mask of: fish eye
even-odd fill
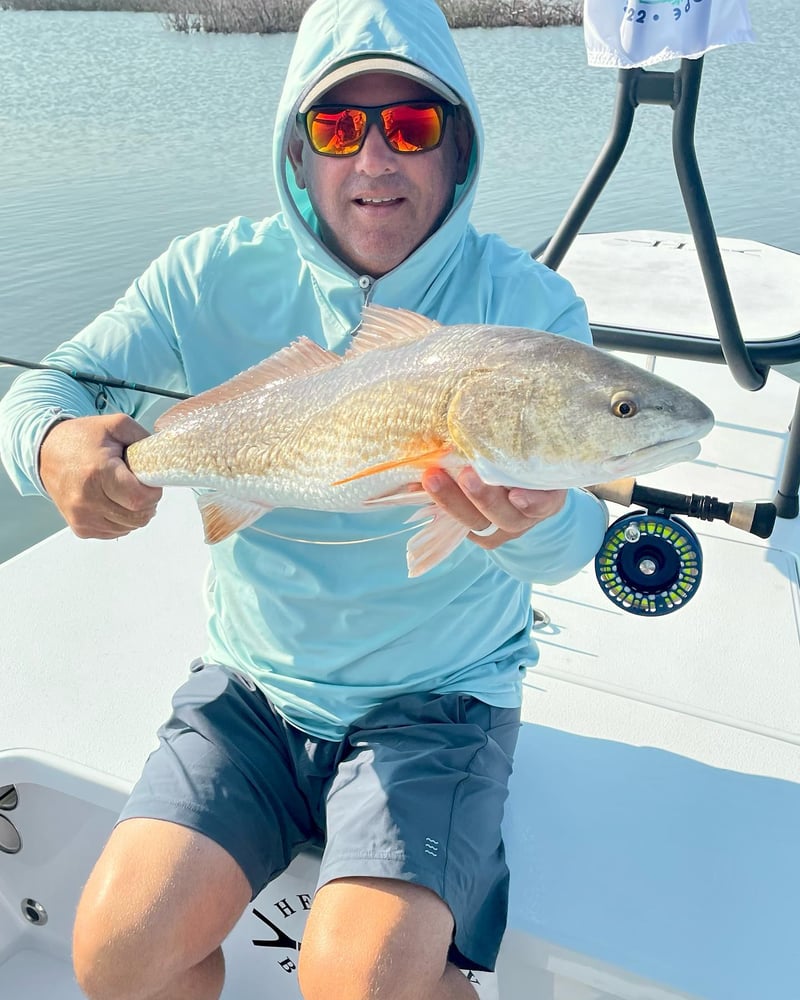
[[[615,393],[611,400],[611,411],[613,415],[622,418],[629,418],[635,416],[639,408],[636,399],[628,392],[623,391]]]

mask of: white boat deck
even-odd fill
[[[540,631],[541,665],[526,679],[524,719],[505,827],[512,878],[510,921],[497,974],[481,983],[482,996],[516,1000],[796,1000],[800,995],[800,866],[795,862],[800,835],[800,523],[780,520],[768,541],[720,525],[689,521],[704,545],[704,576],[696,596],[677,613],[656,619],[630,615],[607,601],[589,568],[563,586],[537,589],[533,602],[551,621]],[[0,855],[0,999],[38,995],[60,1000],[79,996],[67,967],[70,917],[81,885],[130,783],[135,779],[190,660],[204,645],[199,581],[207,558],[192,497],[168,492],[151,527],[114,543],[81,541],[64,531],[0,567],[3,601],[0,652],[0,785],[17,784],[21,805],[7,816],[19,823],[24,848],[17,855]],[[760,393],[746,393],[721,366],[658,360],[655,370],[703,396],[718,418],[698,460],[645,478],[648,485],[718,496],[722,501],[772,498],[777,484],[798,384],[775,372]],[[302,931],[304,893],[314,892],[314,857],[303,855],[284,878],[255,901],[229,939],[227,999],[262,996],[269,980],[275,997],[299,997],[291,966]],[[41,901],[50,916],[44,927],[24,921],[19,904],[27,897]],[[697,302],[698,291],[682,282],[683,294]]]

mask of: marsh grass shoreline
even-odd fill
[[[121,11],[158,13],[166,28],[182,32],[271,34],[296,31],[300,20],[312,0],[0,0],[0,10]],[[480,27],[485,28],[512,26],[540,27],[582,24],[582,0],[436,0],[452,28]]]

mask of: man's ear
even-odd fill
[[[462,184],[466,179],[469,167],[474,136],[471,122],[467,114],[459,107],[454,114],[455,134],[455,139],[457,151],[457,183]]]
[[[289,141],[288,150],[288,156],[294,175],[297,186],[302,189],[306,187],[303,164],[303,156],[308,153],[302,137],[295,126]]]

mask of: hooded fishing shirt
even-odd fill
[[[481,235],[468,223],[482,156],[483,132],[475,100],[451,33],[434,0],[316,0],[300,28],[277,113],[272,154],[281,212],[256,224],[243,218],[175,240],[114,306],[46,358],[50,363],[183,392],[200,393],[265,358],[303,334],[338,354],[346,350],[366,301],[414,310],[446,324],[481,322],[544,329],[588,342],[590,335],[584,306],[566,281],[494,235]],[[466,540],[444,561],[419,578],[407,579],[405,507],[363,515],[279,509],[211,548],[207,657],[249,674],[291,723],[322,738],[339,739],[349,724],[379,702],[408,691],[463,692],[500,707],[519,706],[524,669],[537,661],[531,637],[531,582],[554,584],[574,574],[595,555],[606,523],[605,508],[589,494],[572,489],[561,512],[490,553]],[[287,150],[298,107],[315,84],[332,69],[364,53],[402,58],[428,70],[455,92],[473,120],[474,140],[468,174],[444,223],[400,265],[376,280],[345,267],[321,242],[315,211],[287,165]],[[95,391],[59,373],[29,372],[18,379],[0,406],[0,448],[10,476],[22,493],[44,492],[37,470],[39,445],[55,419],[95,414]],[[108,389],[108,407],[141,419],[153,400],[133,391]]]

